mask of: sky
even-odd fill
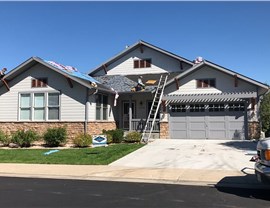
[[[142,40],[192,61],[199,56],[214,63],[264,83],[270,84],[270,69],[268,61],[270,61],[270,2],[265,1],[259,2],[215,2],[211,1],[203,2],[172,1],[168,2],[144,2],[140,1],[128,2],[94,2],[90,1],[74,2],[33,2],[0,2],[0,69],[5,67],[10,71],[31,57],[37,56],[46,60],[51,60],[62,64],[76,67],[79,71],[86,73],[103,63],[123,50],[128,45],[132,45],[138,41]]]

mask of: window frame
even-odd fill
[[[108,113],[109,105],[109,96],[105,94],[98,93],[97,95],[96,93],[96,99],[95,97],[96,105],[96,111],[95,115],[96,113],[95,119],[98,121],[108,121],[109,119]],[[100,103],[96,101],[100,100],[99,99],[99,97],[101,98],[100,101]],[[106,98],[106,104],[104,101],[105,99],[103,98]],[[105,111],[105,116],[104,114]],[[99,114],[98,113],[99,111]],[[99,116],[99,119],[98,117]]]
[[[207,78],[205,79],[196,79],[196,86],[198,89],[207,88],[215,88],[216,86],[216,79],[214,78]]]
[[[52,91],[46,92],[37,91],[33,92],[22,92],[18,93],[18,121],[31,122],[35,122],[54,121],[60,121],[61,119],[61,102],[60,104],[61,98],[61,93],[57,91]],[[49,98],[49,94],[57,94],[58,96],[58,119],[49,119]],[[28,108],[30,112],[29,119],[22,119],[22,117],[21,113],[23,108],[27,109],[24,107],[21,106],[22,102],[21,97],[22,99],[22,95],[29,95],[30,99],[30,106]],[[39,95],[37,94],[43,94],[44,98],[43,103],[44,103],[42,107],[38,106],[36,106],[35,101],[35,95]],[[37,109],[44,109],[44,115],[43,119],[35,119],[35,110]]]
[[[32,78],[31,81],[31,88],[44,88],[48,86],[48,79],[46,78]]]
[[[151,68],[152,64],[152,60],[151,58],[148,58],[144,59],[137,59],[133,60],[133,67],[134,69],[143,68]]]

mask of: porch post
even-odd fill
[[[132,112],[133,114],[132,109],[132,95],[130,95],[129,98],[129,131],[132,131]]]

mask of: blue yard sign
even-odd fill
[[[102,146],[107,146],[107,137],[104,135],[93,135],[92,139],[92,143],[93,147]]]

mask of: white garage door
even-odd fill
[[[196,105],[173,105],[170,112],[169,124],[170,138],[175,139],[184,139],[188,138],[193,139],[236,139],[240,140],[245,138],[244,104],[239,103],[234,104],[218,104]]]

